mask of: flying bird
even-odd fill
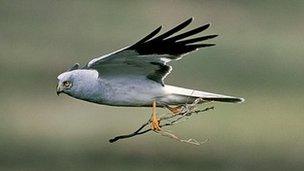
[[[159,123],[159,119],[156,113],[156,107],[167,107],[174,113],[179,105],[193,102],[200,97],[205,101],[234,102],[235,103],[245,101],[242,98],[212,93],[179,87],[165,84],[164,80],[173,68],[167,62],[180,59],[187,54],[198,49],[213,46],[216,44],[205,43],[204,41],[217,37],[217,35],[209,35],[193,38],[189,38],[209,28],[210,23],[191,30],[176,35],[176,33],[188,26],[194,18],[190,18],[168,31],[157,36],[163,26],[159,27],[133,45],[121,49],[91,60],[86,65],[82,67],[77,63],[67,71],[58,76],[57,95],[64,93],[75,98],[95,103],[114,106],[145,107],[152,107],[151,126],[153,130],[160,130]],[[170,106],[178,106],[176,107],[169,107]]]

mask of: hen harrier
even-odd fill
[[[179,105],[193,102],[196,98],[201,98],[205,101],[236,102],[240,102],[244,101],[242,98],[224,95],[189,89],[164,84],[165,77],[171,72],[172,67],[166,63],[175,60],[181,59],[185,55],[200,48],[213,46],[216,44],[200,43],[203,41],[214,38],[218,35],[210,35],[194,38],[187,38],[201,32],[207,29],[211,25],[207,24],[186,32],[174,36],[172,35],[183,29],[191,23],[193,19],[190,18],[172,29],[156,37],[161,30],[161,26],[136,43],[132,45],[94,59],[81,68],[77,63],[69,70],[59,75],[58,79],[57,94],[64,93],[75,98],[95,103],[116,106],[130,106],[135,107],[148,106],[154,108],[151,119],[152,123],[151,126],[153,130],[160,130],[158,119],[156,112],[156,107],[163,107],[171,105]],[[179,108],[169,108],[173,113]]]

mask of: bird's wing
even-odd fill
[[[173,35],[186,27],[192,22],[193,18],[190,18],[168,31],[158,36],[155,36],[161,31],[161,26],[156,29],[148,35],[136,43],[132,45],[106,55],[93,59],[85,66],[86,68],[95,69],[99,72],[101,77],[114,76],[144,76],[163,85],[164,85],[163,80],[171,72],[171,66],[167,65],[168,61],[180,59],[184,55],[192,51],[205,47],[213,46],[216,44],[201,43],[201,42],[215,37],[218,35],[210,35],[193,38],[187,38],[208,29],[207,28],[211,25],[207,24],[174,36]]]

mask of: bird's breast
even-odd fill
[[[157,97],[162,96],[166,94],[162,85],[158,83],[148,79],[139,79],[125,78],[121,78],[123,79],[110,80],[105,83],[104,88],[105,90],[103,96],[103,103],[106,104],[117,106],[144,106],[151,105],[152,101]]]

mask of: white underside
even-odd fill
[[[100,103],[117,106],[150,106],[155,99],[159,104],[163,103],[169,105],[175,105],[188,103],[192,103],[195,99],[200,97],[203,98],[235,98],[235,97],[217,94],[211,93],[195,90],[178,87],[169,85],[162,86],[162,85],[154,81],[147,79],[133,79],[129,78],[128,80],[124,79],[120,79],[110,80],[109,84],[105,84],[110,88],[102,95],[106,98]]]

